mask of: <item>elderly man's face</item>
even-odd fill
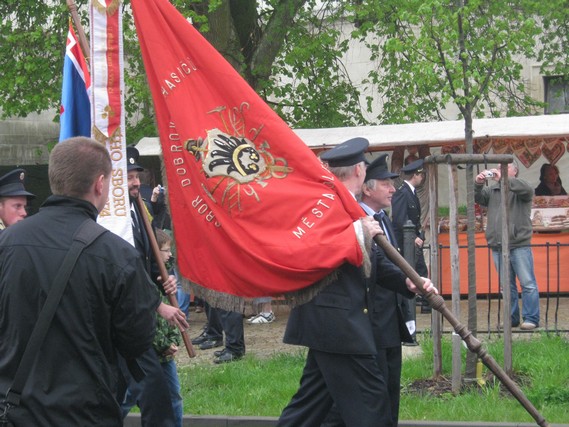
[[[377,179],[375,181],[375,185],[373,189],[368,188],[364,185],[363,193],[367,200],[365,200],[366,204],[376,211],[383,209],[389,208],[391,204],[392,197],[395,192],[395,188],[391,179]]]
[[[8,197],[0,199],[0,218],[6,227],[10,226],[24,219],[27,215],[26,209],[27,203],[27,197],[23,196],[16,196],[12,197]]]

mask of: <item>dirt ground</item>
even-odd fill
[[[244,318],[244,326],[246,349],[247,354],[252,354],[258,357],[269,357],[274,354],[286,352],[295,353],[302,350],[301,347],[284,344],[282,340],[290,308],[284,304],[273,302],[273,310],[276,317],[274,323],[250,325],[246,323]],[[566,333],[569,331],[569,298],[550,299],[540,298],[541,322],[539,330],[543,330]],[[477,304],[478,312],[478,336],[482,341],[490,334],[495,335],[497,331],[499,305],[497,300],[479,300]],[[220,347],[208,350],[200,350],[195,346],[196,358],[190,359],[185,348],[181,348],[177,356],[177,363],[182,366],[198,363],[213,364],[213,352],[222,348]],[[206,322],[205,313],[196,313],[192,307],[190,314],[190,322],[189,337],[193,338],[199,335]],[[431,314],[421,314],[418,308],[417,313],[417,328],[419,332],[431,330]],[[403,357],[411,357],[420,353],[421,347],[403,347]],[[466,325],[467,303],[464,299],[460,304],[460,313],[459,320]],[[448,333],[452,328],[447,321],[443,321],[443,332]],[[514,331],[514,338],[528,335],[517,328]],[[248,307],[244,316],[248,317],[253,314],[252,309]],[[451,308],[451,301],[446,301],[447,307]]]
[[[298,352],[301,347],[284,344],[282,340],[286,323],[288,319],[289,307],[283,304],[273,304],[273,311],[276,317],[275,321],[269,324],[257,324],[253,325],[246,323],[246,319],[255,313],[246,309],[244,320],[244,328],[246,351],[247,354],[253,354],[258,357],[269,357],[275,353],[290,352]],[[195,346],[196,358],[190,359],[185,348],[180,350],[177,359],[178,364],[181,366],[198,363],[212,363],[214,351],[222,349],[222,347],[206,350],[201,350]],[[203,327],[207,321],[205,313],[196,313],[192,306],[190,314],[190,328],[189,332],[190,338],[196,338],[201,332]]]

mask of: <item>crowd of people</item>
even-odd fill
[[[135,147],[127,147],[127,166],[134,246],[94,224],[108,197],[112,164],[106,148],[90,138],[76,137],[58,144],[50,155],[48,175],[52,194],[36,214],[26,219],[28,202],[36,196],[25,189],[25,170],[18,168],[0,178],[0,415],[5,409],[13,425],[121,425],[133,406],[140,407],[142,426],[182,426],[183,405],[175,359],[181,344],[180,331],[187,330],[191,295],[182,287],[173,260],[175,244],[171,234],[163,187],[150,183]],[[380,155],[369,164],[365,156],[369,143],[365,138],[353,138],[321,154],[321,160],[361,205],[361,218],[352,224],[371,266],[370,271],[347,263],[339,267],[337,278],[308,302],[291,308],[283,341],[309,348],[300,385],[279,418],[278,426],[398,426],[402,345],[416,345],[416,293],[439,292],[430,280],[423,252],[425,237],[421,224],[421,206],[415,191],[425,178],[424,160],[415,158],[396,173],[389,170],[387,154]],[[543,164],[536,190],[518,176],[519,169],[516,161],[508,165],[510,226],[509,231],[511,326],[531,331],[539,326],[539,292],[533,269],[530,211],[533,195],[566,195],[556,165]],[[253,325],[269,324],[275,320],[270,296],[253,300],[254,315],[244,321],[243,313],[226,311],[196,299],[194,305],[206,311],[207,323],[192,343],[202,350],[215,348],[213,363],[236,362],[245,356],[244,322]],[[499,272],[502,263],[500,167],[481,171],[475,178],[475,201],[489,210],[486,236]],[[410,261],[423,280],[422,291],[369,239],[381,234]],[[79,239],[84,246],[71,264],[62,297],[53,296],[73,243]],[[57,310],[41,333],[36,322],[53,298]],[[42,357],[28,362],[28,340],[38,334]],[[177,295],[179,308],[167,304],[167,295]],[[85,227],[96,233],[92,240],[82,240]],[[158,242],[160,260],[152,253],[152,238]],[[516,277],[522,288],[522,307],[520,313]],[[153,222],[154,232],[143,226],[149,215]],[[167,266],[167,278],[160,275],[159,262]],[[408,245],[404,230],[411,227],[413,236]],[[142,193],[147,208],[141,210],[137,202]],[[393,181],[401,177],[401,185],[396,189]]]

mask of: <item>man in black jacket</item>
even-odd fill
[[[141,425],[152,427],[156,426],[167,427],[175,425],[175,417],[166,379],[157,355],[152,347],[138,357],[137,361],[145,374],[144,378],[139,381],[132,377],[124,366],[122,370],[127,384],[127,389],[122,406],[122,410],[125,417],[134,405],[138,405],[141,411]],[[143,262],[145,271],[151,276],[160,292],[167,293],[174,293],[177,289],[177,279],[172,275],[162,281],[159,277],[159,268],[151,249],[150,237],[145,229],[143,216],[148,214],[140,211],[136,200],[139,196],[140,184],[139,174],[143,169],[138,163],[139,151],[133,147],[127,147],[127,161],[128,185],[130,200],[134,243],[140,257]],[[185,330],[188,326],[185,315],[180,309],[161,303],[157,309],[158,314],[163,317],[172,325],[179,324]]]
[[[398,420],[400,396],[400,382],[402,362],[402,355],[401,342],[409,343],[413,341],[406,324],[406,312],[405,307],[406,299],[415,296],[405,287],[401,287],[398,293],[385,288],[378,289],[375,293],[372,325],[377,348],[379,365],[386,380],[391,410],[392,426],[398,426]],[[391,207],[391,200],[395,190],[392,179],[397,178],[397,174],[389,172],[387,165],[387,154],[382,154],[368,166],[362,192],[361,205],[365,212],[377,219],[385,233],[386,237],[395,248],[399,249],[399,244],[396,240],[394,230],[390,220],[384,210]]]
[[[135,249],[118,236],[107,231],[83,251],[78,259],[35,362],[30,371],[18,406],[11,409],[9,417],[16,426],[122,426],[122,418],[119,405],[116,400],[117,384],[117,351],[126,359],[132,360],[151,347],[155,329],[155,311],[160,301],[159,295],[147,274]],[[50,155],[49,178],[52,193],[37,214],[8,228],[0,234],[0,370],[0,402],[10,387],[32,330],[76,231],[85,220],[95,221],[107,201],[112,167],[109,155],[104,146],[92,139],[79,137],[57,144]]]
[[[291,310],[284,337],[285,343],[305,346],[309,348],[299,389],[282,413],[278,426],[303,427],[319,426],[325,419],[334,403],[346,427],[390,426],[391,420],[390,408],[385,381],[376,358],[377,351],[372,330],[371,314],[376,270],[374,263],[386,261],[372,253],[370,257],[372,264],[370,277],[366,277],[361,268],[346,263],[339,267],[337,280],[331,283],[310,301]],[[355,138],[342,143],[321,156],[322,160],[327,161],[331,172],[337,176],[354,196],[360,192],[365,176],[365,164],[364,153],[368,146],[368,141],[362,138]],[[371,237],[382,232],[379,225],[372,217],[366,217],[362,211],[363,218],[355,223],[356,227],[363,227],[364,233]],[[393,278],[402,274],[393,264],[389,263],[377,270],[388,283]]]
[[[405,252],[404,231],[404,227],[408,220],[413,224],[415,230],[414,249],[414,254],[415,265],[413,266],[419,275],[423,277],[428,277],[428,271],[423,253],[423,246],[425,237],[421,224],[421,207],[419,199],[416,193],[416,188],[422,184],[425,176],[423,167],[424,163],[423,158],[410,163],[402,168],[401,172],[404,182],[394,194],[392,200],[392,222],[394,229],[396,239],[402,250],[404,256],[408,258],[409,254]],[[412,297],[406,302],[407,312],[406,317],[412,324],[411,328],[413,337],[413,344],[417,345],[415,339],[416,317],[416,297]],[[426,304],[423,311],[428,312],[429,308]]]

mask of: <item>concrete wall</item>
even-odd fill
[[[47,164],[49,155],[48,144],[58,142],[59,132],[59,124],[52,121],[55,114],[48,112],[40,114],[33,114],[24,118],[11,118],[4,120],[0,120],[0,165],[5,166],[20,166],[42,164]]]

